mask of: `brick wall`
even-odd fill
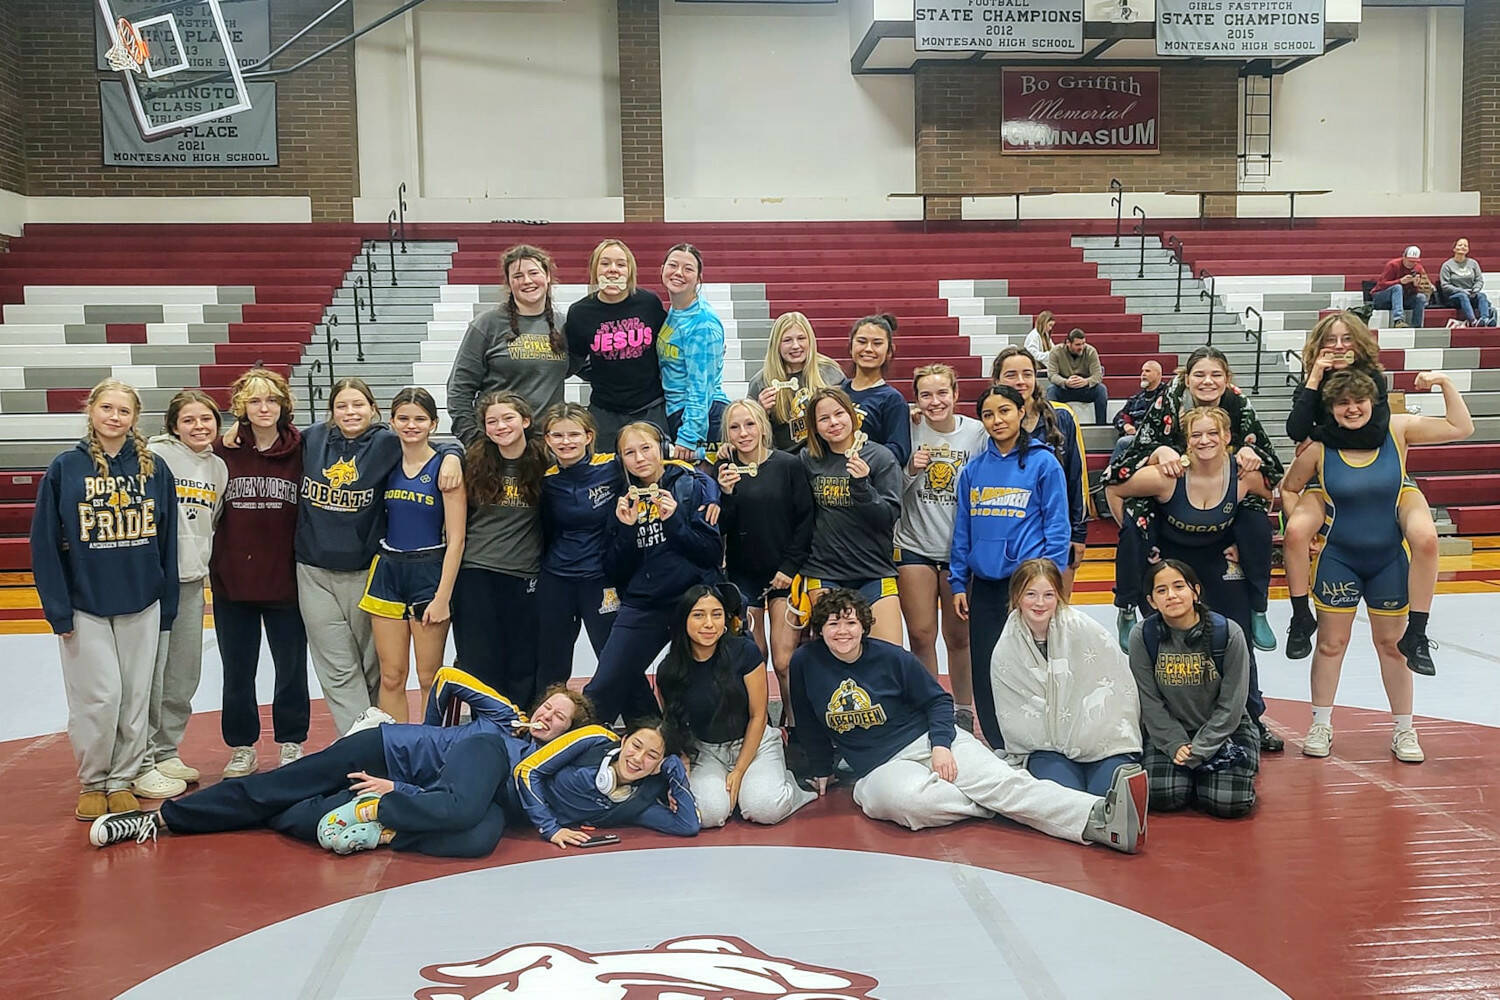
[[[1463,92],[1461,172],[1461,186],[1464,191],[1478,191],[1481,196],[1481,213],[1500,214],[1500,55],[1496,52],[1500,43],[1500,0],[1466,0],[1465,9],[1462,88]]]
[[[625,222],[663,221],[664,207],[659,0],[618,0],[618,27],[621,152]]]
[[[1102,192],[1111,177],[1118,177],[1128,190],[1229,189],[1235,188],[1238,120],[1238,82],[1234,65],[1162,66],[1160,76],[1159,155],[1004,155],[1000,154],[1001,74],[999,66],[918,66],[915,76],[918,190],[1010,191],[1037,188],[1065,192]],[[928,200],[931,218],[959,218],[957,198]],[[1211,198],[1208,212],[1233,214],[1232,198],[1217,207]]]
[[[24,118],[27,195],[40,196],[310,196],[314,221],[350,221],[353,198],[359,193],[353,45],[343,47],[289,76],[278,77],[279,167],[198,169],[109,167],[102,164],[98,80],[114,75],[95,71],[93,4],[87,0],[54,0],[45,5],[49,16],[20,18],[17,47],[26,94]],[[270,6],[272,45],[279,44],[328,8],[327,0],[275,0]],[[352,5],[346,6],[277,59],[277,65],[286,66],[347,34],[353,27]],[[0,107],[4,106],[4,81],[0,76]],[[0,171],[4,170],[4,153],[0,148]],[[0,0],[13,8],[19,0]]]
[[[15,57],[18,52],[17,21],[18,0],[0,0],[0,52],[8,53],[9,57],[0,61],[0,188],[21,193],[25,193],[26,177],[22,114],[21,70]]]

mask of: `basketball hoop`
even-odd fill
[[[132,23],[124,17],[120,17],[116,24],[119,41],[106,52],[106,59],[113,70],[124,72],[140,72],[144,63],[149,57],[149,46]]]

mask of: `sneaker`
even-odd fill
[[[302,745],[300,743],[288,742],[280,745],[278,766],[284,766],[301,758],[304,754]]]
[[[1333,739],[1333,729],[1329,724],[1314,723],[1309,729],[1303,743],[1301,752],[1305,756],[1320,758],[1325,758],[1329,756]]]
[[[1415,633],[1409,627],[1397,644],[1397,649],[1406,659],[1408,668],[1415,673],[1425,676],[1434,676],[1436,672],[1435,664],[1431,656],[1431,648],[1437,645],[1424,634]]]
[[[1125,764],[1116,769],[1110,791],[1095,808],[1085,832],[1085,839],[1131,854],[1137,853],[1144,844],[1146,834],[1149,788],[1147,774],[1138,764]]]
[[[1136,624],[1136,616],[1133,608],[1120,608],[1117,612],[1117,629],[1119,643],[1121,650],[1128,653],[1130,636]]]
[[[955,723],[958,730],[963,731],[971,735],[974,733],[975,725],[975,714],[973,710],[968,708],[960,708],[955,710]]]
[[[1295,660],[1304,659],[1311,655],[1313,648],[1313,636],[1316,630],[1316,618],[1309,616],[1304,618],[1294,614],[1288,628],[1285,653],[1287,658]]]
[[[385,830],[378,822],[363,822],[346,828],[340,832],[330,848],[335,854],[343,856],[362,851],[374,849],[382,843]]]
[[[1419,743],[1417,734],[1414,729],[1397,730],[1393,736],[1391,747],[1392,752],[1399,761],[1410,763],[1422,763],[1425,759],[1425,755]]]
[[[341,806],[325,814],[319,822],[316,835],[319,845],[328,850],[333,850],[335,841],[348,828],[359,824],[374,823],[376,818],[376,805],[381,797],[371,794],[358,796]]]
[[[1262,752],[1278,753],[1283,751],[1285,744],[1283,739],[1268,728],[1262,720],[1256,722],[1259,733],[1259,744]]]
[[[1257,612],[1252,615],[1252,641],[1256,649],[1263,651],[1274,651],[1277,647],[1276,639],[1265,612]]]
[[[75,816],[79,821],[90,822],[108,813],[107,796],[103,791],[85,791],[80,793],[75,811]]]
[[[156,762],[155,769],[163,775],[169,778],[174,778],[190,784],[199,781],[201,776],[199,770],[185,764],[178,755]]]
[[[346,736],[387,723],[393,723],[397,722],[392,716],[376,707],[372,707],[365,710],[355,721],[343,735]]]
[[[138,797],[150,799],[168,799],[184,793],[187,789],[187,783],[181,779],[168,777],[155,767],[153,767],[133,781],[132,790]]]
[[[254,746],[238,746],[233,748],[231,758],[222,771],[222,778],[235,778],[244,777],[256,772],[258,768],[258,756]]]
[[[1393,328],[1407,328],[1408,326],[1404,319],[1397,319],[1393,324]]]
[[[106,802],[108,813],[117,813],[139,811],[141,807],[138,799],[130,790],[120,789],[107,792]]]
[[[137,811],[104,814],[94,820],[89,831],[90,843],[100,848],[127,840],[134,840],[139,843],[156,839],[159,827],[156,813]]]

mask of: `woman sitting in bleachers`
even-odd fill
[[[1469,240],[1461,238],[1455,242],[1451,258],[1443,264],[1440,271],[1439,286],[1444,300],[1458,310],[1467,325],[1496,326],[1496,315],[1488,297],[1483,293],[1484,283],[1483,270],[1479,262],[1469,256]]]
[[[1102,480],[1107,486],[1124,483],[1141,469],[1153,464],[1173,479],[1181,475],[1188,441],[1179,416],[1193,407],[1221,407],[1231,421],[1230,447],[1240,475],[1261,474],[1268,486],[1279,480],[1284,469],[1273,443],[1252,406],[1234,383],[1232,369],[1223,353],[1212,347],[1202,347],[1193,352],[1168,389],[1137,423],[1137,438],[1120,459],[1106,467]],[[1274,650],[1277,643],[1266,617],[1272,543],[1267,500],[1250,499],[1235,521],[1233,539],[1244,561],[1242,567],[1252,588],[1252,621],[1248,634],[1257,649]],[[1146,566],[1142,564],[1117,575],[1115,597],[1122,648],[1135,621],[1134,609],[1144,599],[1138,587]],[[1145,552],[1155,544],[1155,503],[1145,496],[1111,503],[1111,511],[1122,529],[1140,530],[1146,535]]]

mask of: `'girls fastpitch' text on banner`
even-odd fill
[[[1161,56],[1188,56],[1208,58],[1264,58],[1321,55],[1324,51],[1325,0],[1156,0],[1156,53]]]

